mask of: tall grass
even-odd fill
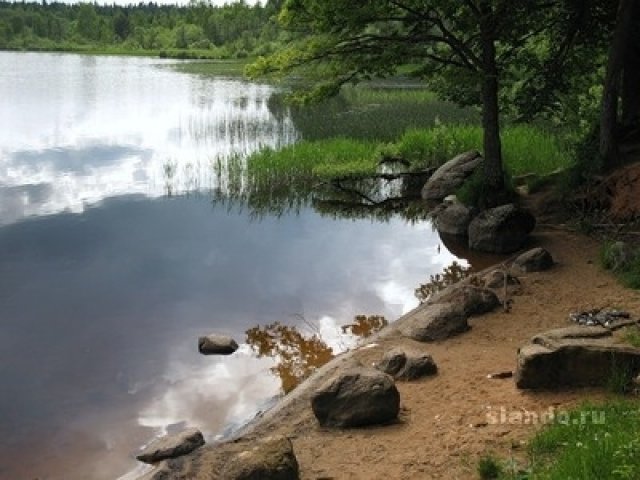
[[[249,156],[247,160],[249,176],[287,177],[287,181],[319,179],[329,179],[341,176],[350,176],[369,175],[376,172],[377,162],[374,154],[376,147],[375,143],[364,141],[342,138],[335,138],[327,140],[309,142],[305,141],[286,146],[279,150],[265,148]]]
[[[502,132],[502,144],[504,165],[511,175],[520,175],[530,173],[541,175],[546,175],[558,169],[563,169],[572,165],[572,157],[559,139],[550,133],[529,125],[518,125],[504,128]],[[395,153],[411,162],[425,167],[438,165],[458,154],[470,150],[482,151],[483,139],[483,132],[480,126],[460,125],[439,125],[429,129],[408,129],[391,148],[395,147]]]
[[[249,173],[265,175],[285,175],[292,179],[311,178],[329,179],[334,177],[370,175],[375,172],[379,161],[386,157],[401,158],[408,161],[414,169],[438,166],[459,153],[473,149],[482,150],[482,129],[476,126],[454,125],[440,125],[432,128],[407,130],[396,142],[379,144],[372,141],[350,139],[344,137],[313,141],[304,141],[276,150],[266,148],[250,156],[248,160]],[[561,144],[553,135],[530,126],[506,127],[503,134],[503,157],[506,170],[512,175],[531,173],[539,175],[546,175],[559,168],[565,168],[571,165],[571,157]]]
[[[303,139],[308,140],[318,140],[341,136],[358,139],[389,142],[395,140],[406,130],[412,128],[430,128],[439,123],[444,123],[453,125],[478,124],[479,116],[476,109],[459,107],[449,102],[437,100],[432,93],[425,89],[415,88],[379,88],[368,86],[346,88],[336,97],[317,105],[290,108],[293,120]]]
[[[344,99],[352,105],[357,106],[383,104],[412,103],[425,104],[437,102],[437,96],[432,91],[420,86],[415,86],[403,84],[401,88],[393,86],[378,85],[350,86],[344,87],[341,92]]]

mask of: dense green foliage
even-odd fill
[[[2,1],[0,5],[0,49],[96,51],[119,53],[144,53],[197,58],[241,58],[272,52],[280,42],[286,40],[286,34],[281,31],[272,20],[278,9],[279,1],[270,1],[265,4],[248,5],[244,0],[217,7],[201,2],[183,6],[161,5],[153,3],[131,5],[126,7],[81,3],[76,4],[56,3],[16,3]]]
[[[530,118],[553,106],[560,93],[567,92],[572,82],[563,79],[583,77],[582,72],[595,72],[604,43],[599,41],[611,30],[612,6],[603,2],[545,1],[456,1],[452,0],[422,1],[373,1],[354,4],[337,0],[286,0],[278,17],[284,28],[296,32],[291,45],[253,64],[249,73],[260,74],[301,75],[310,82],[303,86],[301,99],[315,99],[335,94],[342,85],[378,77],[390,77],[408,69],[425,80],[442,95],[461,104],[481,105],[483,133],[484,177],[493,198],[487,198],[489,204],[503,201],[504,179],[499,110]],[[598,35],[591,30],[597,26]]]

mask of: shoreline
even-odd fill
[[[517,349],[534,335],[548,329],[567,325],[569,310],[619,305],[635,313],[640,312],[640,300],[634,292],[619,285],[615,279],[597,265],[597,244],[593,239],[561,230],[550,229],[534,233],[534,242],[550,251],[558,263],[550,271],[521,275],[522,291],[515,296],[510,314],[500,310],[470,319],[471,330],[455,337],[435,343],[421,343],[398,335],[397,329],[413,311],[399,318],[356,348],[338,356],[317,371],[292,392],[235,434],[233,440],[222,444],[207,445],[187,456],[163,462],[143,479],[176,478],[204,478],[233,453],[249,448],[257,439],[280,434],[291,439],[301,470],[301,478],[476,478],[477,459],[487,452],[498,452],[502,457],[524,459],[524,446],[538,425],[522,422],[489,422],[499,412],[545,412],[554,409],[570,408],[586,398],[597,401],[611,397],[601,389],[571,389],[555,392],[532,392],[517,390],[512,379],[492,380],[486,376],[498,371],[514,370]],[[415,348],[432,355],[439,368],[438,375],[414,382],[395,382],[401,394],[400,419],[396,424],[362,429],[334,430],[320,428],[310,408],[310,396],[317,386],[334,373],[358,362],[367,365],[378,362],[386,350],[397,347]]]

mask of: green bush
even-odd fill
[[[487,480],[498,479],[502,473],[502,469],[500,465],[496,459],[492,456],[487,455],[481,458],[478,464],[478,475],[481,480]]]

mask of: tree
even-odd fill
[[[600,152],[608,166],[616,164],[619,160],[619,144],[622,136],[638,128],[640,121],[640,93],[637,88],[640,83],[640,3],[636,0],[619,0],[616,24],[611,43],[604,86],[600,124]]]
[[[123,13],[122,10],[118,10],[113,20],[113,29],[115,34],[120,40],[124,40],[128,37],[131,32],[131,28],[129,20],[126,14]]]
[[[78,32],[84,39],[93,40],[97,38],[98,33],[97,29],[98,25],[98,17],[94,5],[87,3],[81,3],[78,8],[77,25]]]
[[[486,199],[487,207],[502,201],[504,190],[504,175],[501,150],[499,97],[501,82],[507,78],[504,73],[513,69],[513,64],[527,57],[520,54],[543,38],[547,40],[559,20],[568,17],[568,8],[565,2],[545,0],[380,0],[353,3],[342,0],[286,0],[278,17],[285,28],[297,34],[298,40],[291,48],[258,60],[250,69],[250,75],[300,72],[314,81],[314,87],[305,98],[320,97],[336,93],[343,84],[371,78],[394,75],[400,66],[413,65],[416,72],[428,79],[438,76],[447,78],[447,86],[464,90],[465,101],[470,96],[483,107],[485,187],[490,196]],[[544,58],[552,55],[556,50],[550,46],[540,53],[540,65],[548,64]]]

